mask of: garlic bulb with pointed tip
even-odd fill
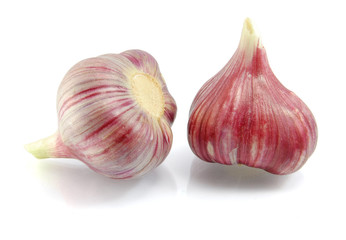
[[[235,164],[240,164],[263,169],[274,174],[288,174],[296,171],[301,168],[314,151],[317,141],[317,127],[313,115],[306,105],[292,92],[285,88],[274,75],[268,63],[266,52],[256,31],[249,19],[245,19],[240,42],[237,50],[226,66],[202,86],[192,103],[188,125],[188,141],[193,152],[200,158],[206,161],[230,165]]]
[[[172,135],[171,126],[175,118],[177,108],[174,100],[169,93],[156,61],[150,54],[139,50],[130,50],[119,54],[109,54],[83,60],[71,68],[65,76],[58,90],[57,99],[58,131],[49,137],[27,145],[26,149],[38,158],[75,158],[82,161],[95,171],[111,178],[129,178],[142,175],[159,165],[166,157],[171,149],[172,141]]]

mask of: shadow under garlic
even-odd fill
[[[84,207],[97,205],[114,204],[118,205],[131,203],[139,200],[143,200],[154,195],[158,192],[157,196],[174,195],[177,189],[176,184],[170,172],[164,166],[160,166],[145,175],[138,178],[122,180],[114,179],[109,178],[94,172],[81,162],[73,159],[45,159],[38,161],[37,166],[36,173],[45,191],[52,195],[57,199],[62,198],[66,204],[76,207]]]

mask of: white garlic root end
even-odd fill
[[[164,104],[165,106],[164,98],[162,90],[162,87],[158,81],[153,77],[147,74],[141,73],[137,73],[130,78],[131,85],[133,93],[139,105],[153,116],[159,119],[163,115],[164,111]]]

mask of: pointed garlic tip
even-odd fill
[[[61,142],[60,138],[59,138],[57,133],[55,133],[55,134],[32,143],[28,144],[25,145],[24,148],[35,157],[39,159],[50,158],[68,157],[71,155],[69,149],[64,146]]]
[[[48,158],[50,157],[49,152],[46,146],[47,146],[46,139],[42,139],[35,142],[31,143],[25,145],[24,148],[35,157],[39,159]]]
[[[257,48],[263,48],[258,31],[253,23],[250,18],[246,18],[244,22],[241,37],[238,48],[240,51],[244,53],[245,57],[245,59],[250,60],[252,59],[254,53]]]

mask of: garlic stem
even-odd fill
[[[258,31],[257,31],[250,18],[246,18],[244,22],[241,37],[239,44],[238,50],[242,52],[244,54],[245,62],[247,63],[253,59],[253,56],[257,48],[263,48]]]
[[[62,143],[57,133],[55,133],[55,134],[32,143],[24,145],[25,149],[38,159],[51,158],[61,158],[65,157],[67,158],[71,156],[69,150]]]

